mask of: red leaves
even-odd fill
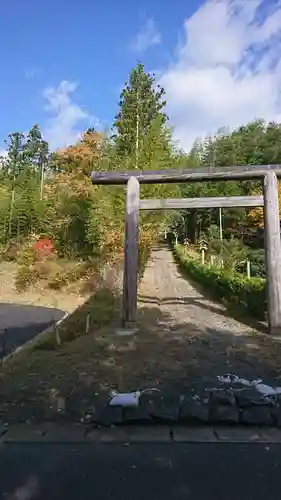
[[[46,238],[40,238],[33,246],[33,248],[36,252],[39,258],[43,258],[41,259],[47,258],[54,255],[55,253],[55,248],[52,241],[50,239]]]

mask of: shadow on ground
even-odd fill
[[[196,291],[203,296],[199,299],[195,297],[195,302],[187,302],[193,299],[191,298],[183,298],[183,300],[186,300],[186,304],[190,303],[195,305],[199,305],[198,300],[201,308],[221,315],[225,317],[230,317],[242,323],[263,333],[267,333],[268,329],[267,324],[264,322],[257,320],[251,316],[246,314],[243,310],[239,310],[238,306],[234,307],[234,306],[228,303],[223,304],[223,308],[219,306],[218,301],[209,290],[193,280],[179,263],[175,260],[177,268],[179,275],[178,279],[183,279],[188,281]],[[217,302],[218,305],[213,306],[209,304],[203,304],[203,300],[208,301]],[[168,297],[167,300],[171,300]]]
[[[89,442],[75,445],[51,443],[15,443],[2,446],[0,460],[2,498],[9,500],[23,499],[42,500],[80,499],[87,500],[97,499],[148,500],[185,500],[189,498],[217,500],[253,500],[279,500],[281,467],[280,456],[280,444],[271,445],[252,443],[178,443],[171,446],[160,443],[139,443],[126,446],[121,443],[99,445]]]
[[[97,397],[106,398],[110,390],[115,388],[121,391],[127,391],[155,387],[174,395],[195,393],[199,395],[207,388],[215,385],[217,376],[230,372],[249,379],[260,377],[270,384],[277,383],[280,374],[281,344],[260,333],[253,334],[252,330],[242,334],[225,329],[201,328],[189,321],[176,324],[170,314],[163,313],[157,305],[143,303],[138,312],[138,332],[133,336],[117,336],[115,326],[110,325],[101,329],[93,328],[90,334],[81,336],[57,349],[51,351],[35,350],[20,354],[12,361],[3,365],[0,377],[0,420],[7,422],[24,421],[39,421],[54,420],[64,415],[64,418],[79,421],[92,408]]]
[[[165,297],[160,299],[156,297],[143,295],[139,295],[139,303],[143,304],[170,305],[175,305],[179,304],[188,306],[190,305],[197,306],[200,308],[222,316],[226,318],[230,317],[248,326],[266,334],[268,329],[266,324],[252,318],[233,308],[226,306],[223,308],[219,305],[212,305],[208,302],[211,300],[214,301],[213,297],[209,294],[207,294],[203,288],[189,278],[189,281],[192,285],[202,296],[200,297],[181,297],[179,300],[174,297]],[[185,279],[184,275],[181,276]]]
[[[20,304],[6,303],[0,302],[0,344],[1,356],[2,358],[13,351],[17,347],[34,338],[41,332],[63,317],[65,312],[59,309],[46,307]]]

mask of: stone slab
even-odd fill
[[[233,427],[225,427],[214,427],[214,431],[219,441],[230,442],[242,442],[240,443],[249,442],[259,442],[263,441],[263,438],[260,429],[245,427],[241,427],[237,426]]]
[[[264,441],[270,443],[281,443],[281,430],[277,428],[270,428],[266,429],[261,429],[260,433]]]
[[[85,429],[83,426],[75,425],[38,424],[39,425],[19,424],[10,427],[3,437],[3,442],[51,442],[55,443],[64,442],[80,442],[85,440]]]
[[[116,427],[111,427],[106,429],[102,428],[92,429],[87,432],[86,436],[86,440],[88,441],[102,443],[128,443],[129,439],[128,434],[124,428]]]
[[[212,428],[206,426],[198,427],[193,427],[195,428],[189,427],[180,426],[173,428],[173,438],[174,442],[217,442],[217,437],[214,432]]]
[[[169,427],[165,425],[151,426],[153,425],[146,425],[148,426],[128,427],[126,430],[128,434],[130,443],[134,443],[141,442],[146,443],[144,442],[154,443],[152,442],[172,443],[171,431]]]
[[[129,442],[129,438],[128,433],[124,428],[116,427],[111,427],[113,428],[106,429],[102,435],[101,434],[100,442],[105,443],[115,443],[113,442],[120,443],[124,443],[124,444]]]

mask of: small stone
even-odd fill
[[[119,424],[123,422],[123,414],[122,407],[118,406],[106,406],[100,415],[100,420],[99,422],[101,425],[108,426]]]
[[[211,390],[210,392],[209,399],[209,403],[212,405],[230,405],[234,406],[236,403],[235,397],[232,391],[230,390]]]
[[[87,413],[79,420],[82,422],[89,423],[93,421],[93,415],[91,413]]]
[[[153,416],[157,413],[159,408],[159,404],[161,404],[161,393],[156,392],[152,393],[145,392],[141,396],[139,400],[139,405],[135,408],[124,408],[123,413],[123,423],[145,423],[153,421]]]
[[[140,405],[141,406],[139,406],[135,408],[124,408],[123,417],[123,423],[137,423],[148,422],[152,420],[152,419],[151,415],[149,411],[149,407],[144,407]]]
[[[7,424],[0,424],[0,437],[2,436],[7,432],[8,428]]]
[[[209,420],[213,423],[237,423],[239,420],[239,411],[238,407],[226,404],[220,404],[216,405],[213,405],[210,409]]]
[[[99,424],[101,421],[105,412],[106,412],[106,408],[108,408],[108,402],[109,396],[105,393],[103,394],[94,395],[94,397],[91,403],[86,410],[83,416],[83,421],[87,423],[95,423]],[[112,408],[114,407],[109,407]]]
[[[241,411],[240,418],[241,423],[253,425],[272,425],[273,423],[272,408],[269,406],[260,406],[252,405],[252,406],[245,408]]]
[[[281,407],[279,406],[272,408],[271,412],[273,419],[274,424],[278,427],[281,427]]]
[[[104,430],[102,429],[91,429],[85,436],[86,439],[93,442],[100,442],[101,440],[102,434],[103,436]]]
[[[259,392],[252,388],[243,389],[236,392],[235,395],[237,403],[240,408],[244,408],[255,405],[263,405],[267,406],[272,405],[275,403],[273,401],[271,402],[259,393]]]
[[[174,421],[178,421],[180,412],[180,398],[172,396],[163,396],[160,400],[160,398],[153,400],[153,405],[151,409],[150,414],[153,419],[158,419],[165,422]]]
[[[209,409],[207,405],[203,402],[194,400],[184,400],[181,406],[180,413],[179,417],[181,421],[192,422],[208,422],[209,418]]]

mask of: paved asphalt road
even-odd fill
[[[53,308],[18,304],[0,303],[0,350],[4,356],[8,354],[17,347],[30,340],[49,326],[55,321],[59,320],[64,315],[64,311]]]
[[[281,482],[281,444],[252,443],[248,444],[228,443],[135,444],[128,446],[117,444],[93,444],[7,443],[0,447],[0,474],[1,498],[7,500],[89,500],[97,499],[132,500],[184,500],[189,499],[202,500],[280,500]]]

